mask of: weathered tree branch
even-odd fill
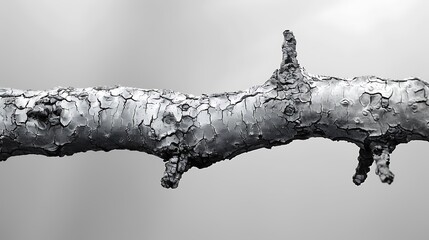
[[[337,141],[342,140],[354,143],[360,148],[357,169],[352,181],[358,185],[364,182],[372,162],[376,163],[376,171],[382,182],[392,183],[394,175],[389,169],[389,156],[398,144],[416,140],[429,140],[428,84],[420,79],[391,80],[368,76],[349,79],[312,75],[299,66],[296,56],[296,41],[291,31],[284,31],[283,58],[279,69],[263,84],[243,91],[197,96],[165,90],[151,90],[123,87],[101,88],[58,88],[47,91],[25,91],[14,89],[0,89],[0,159],[5,160],[11,156],[30,154],[40,154],[48,156],[62,156],[90,150],[103,150],[124,149],[141,151],[164,158],[166,169],[161,182],[163,187],[176,188],[183,173],[192,167],[203,168],[224,159],[230,159],[239,154],[259,148],[287,144],[296,139],[307,139],[311,137],[322,137]]]

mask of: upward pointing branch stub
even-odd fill
[[[298,69],[299,69],[299,64],[297,59],[296,44],[296,40],[294,36],[292,31],[286,30],[283,32],[284,38],[284,42],[282,46],[282,61],[280,67],[280,72],[293,72]]]

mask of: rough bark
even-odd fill
[[[400,80],[383,79],[373,76],[358,77],[351,79],[312,75],[299,66],[296,56],[296,41],[291,31],[284,31],[283,58],[279,69],[263,84],[243,91],[197,96],[166,90],[149,90],[125,87],[99,88],[58,88],[46,91],[38,91],[10,89],[0,89],[0,159],[5,160],[11,156],[30,154],[40,154],[48,156],[61,156],[88,151],[123,149],[142,151],[162,158],[165,162],[166,169],[161,182],[163,187],[176,188],[183,173],[192,167],[203,168],[224,159],[230,159],[239,154],[260,148],[270,148],[277,145],[287,144],[296,139],[307,139],[311,137],[322,137],[337,141],[342,140],[354,143],[360,148],[357,169],[352,181],[358,185],[365,181],[372,162],[376,163],[376,172],[382,181],[390,184],[395,176],[389,169],[389,155],[398,144],[416,140],[429,140],[428,83],[416,78]]]

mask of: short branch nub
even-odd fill
[[[284,42],[282,46],[283,57],[282,60],[280,68],[280,72],[289,71],[293,71],[299,68],[299,66],[298,62],[296,58],[297,57],[296,46],[296,40],[292,32],[288,30],[287,30],[283,32],[284,38]]]
[[[390,154],[393,150],[395,146],[389,146],[389,144],[378,143],[374,143],[370,146],[373,153],[373,157],[374,161],[376,164],[376,174],[380,176],[380,180],[384,183],[392,184],[394,178],[394,174],[390,171],[389,167],[390,161]]]
[[[165,164],[165,170],[164,175],[161,180],[161,185],[166,188],[170,188],[174,189],[178,187],[178,185],[183,173],[187,171],[189,169],[189,165],[186,157],[184,157],[172,156]]]

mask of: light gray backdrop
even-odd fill
[[[203,170],[193,169],[184,176],[178,189],[166,190],[159,185],[164,168],[162,160],[144,153],[124,151],[82,153],[70,157],[58,158],[31,155],[12,158],[0,164],[0,239],[55,239],[188,239],[427,239],[429,206],[428,171],[429,142],[415,142],[398,146],[392,157],[391,168],[397,176],[392,186],[381,184],[373,169],[366,183],[358,188],[350,181],[357,163],[358,148],[352,144],[321,139],[310,139],[267,150],[263,149],[241,155],[230,161],[225,161]],[[428,1],[396,0],[265,1],[232,0],[200,1],[156,0],[151,1],[111,0],[0,0],[0,86],[27,89],[48,89],[57,86],[84,87],[106,85],[119,85],[143,88],[164,88],[193,94],[210,93],[244,89],[264,82],[279,65],[281,57],[282,31],[292,29],[297,37],[299,61],[310,73],[347,77],[374,75],[399,79],[414,76],[429,80],[428,58],[429,54]]]

